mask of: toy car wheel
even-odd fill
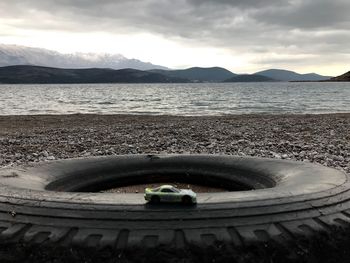
[[[187,205],[191,205],[192,204],[192,200],[190,196],[184,196],[182,199],[182,203]]]
[[[158,196],[152,196],[151,201],[153,203],[160,203],[160,197]]]

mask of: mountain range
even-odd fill
[[[84,53],[64,54],[54,51],[40,48],[36,48],[14,45],[8,45],[0,44],[0,66],[25,65],[31,65],[51,67],[62,68],[108,68],[115,69],[132,68],[140,70],[161,69],[168,69],[165,67],[134,59],[129,59],[120,54],[94,53]]]
[[[21,66],[14,66],[0,67],[0,83],[13,84],[53,84],[76,83],[179,83],[188,82],[188,80],[170,77],[161,74],[133,69],[122,69],[118,70],[110,69],[93,68],[87,69],[68,69],[54,68],[38,66],[23,65]]]
[[[243,82],[284,81],[317,81],[328,80],[332,77],[323,76],[313,73],[305,74],[301,74],[291,71],[280,69],[271,69],[258,72],[251,74],[236,74],[224,68],[218,67],[203,68],[199,67],[194,67],[186,69],[171,70],[165,67],[145,62],[135,59],[129,59],[121,55],[111,54],[87,53],[64,54],[54,51],[39,48],[35,48],[13,45],[6,45],[0,44],[0,66],[5,67],[0,70],[1,75],[0,80],[1,83],[50,83],[50,81],[66,83],[85,83],[110,82],[116,83],[119,82],[138,83],[143,81],[152,82]],[[2,74],[11,72],[16,75],[10,76],[6,76]],[[119,74],[122,72],[127,75],[122,78]],[[89,72],[94,76],[87,76],[85,72]],[[5,68],[8,66],[23,66],[21,67],[13,67]],[[77,69],[86,69],[84,72]],[[34,67],[22,67],[30,65]],[[124,69],[124,71],[113,71],[118,70]]]
[[[161,70],[157,69],[153,70],[150,70],[150,72],[154,72],[165,75],[171,77],[173,77],[187,79],[191,80],[193,82],[221,82],[238,75],[226,69],[219,67],[203,68],[197,67],[193,67],[191,68],[179,70]]]
[[[173,83],[206,82],[270,82],[279,80],[256,74],[245,74],[237,75],[232,72],[232,77],[225,79],[229,71],[219,68],[192,68],[185,70],[180,70],[181,74],[176,73],[180,71],[175,71],[175,74],[163,73],[157,70],[144,71],[133,69],[121,69],[117,70],[105,68],[73,69],[67,69],[26,65],[19,65],[15,66],[0,67],[0,83],[7,84],[34,84],[65,83]]]
[[[272,82],[279,81],[268,77],[256,74],[240,74],[242,75],[237,75],[231,78],[225,80],[224,82]]]
[[[341,81],[339,82],[343,81],[347,81],[346,82],[350,81],[350,71],[344,74],[330,79],[330,81]]]
[[[301,74],[291,71],[284,70],[280,69],[273,69],[257,72],[253,74],[237,74],[230,71],[224,68],[218,67],[205,68],[195,67],[179,70],[161,70],[157,69],[153,70],[149,70],[149,72],[153,72],[165,75],[171,77],[186,79],[192,82],[257,82],[280,81],[316,81],[327,80],[332,77],[326,76],[322,76],[314,73],[306,74]]]
[[[302,74],[301,74],[291,71],[279,69],[271,69],[263,71],[257,72],[255,74],[267,77],[273,79],[281,81],[315,81],[326,80],[331,78],[331,76],[322,76],[314,73]]]

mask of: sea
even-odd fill
[[[171,115],[190,116],[240,114],[308,114],[341,113],[350,112],[350,83],[306,82],[297,83],[281,82],[261,83],[209,83],[163,84],[66,84],[14,85],[0,84],[0,115],[76,114],[127,114],[150,115]]]

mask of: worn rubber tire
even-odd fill
[[[159,196],[152,196],[151,201],[152,204],[159,204],[160,203],[160,199]]]
[[[347,226],[350,221],[350,201],[348,176],[340,171],[308,163],[269,159],[206,155],[161,155],[157,156],[135,155],[64,160],[33,165],[25,167],[0,170],[0,239],[4,242],[22,241],[33,244],[44,242],[62,246],[107,247],[118,249],[137,247],[155,247],[161,245],[183,247],[189,244],[195,244],[201,247],[210,245],[217,241],[241,246],[253,242],[265,241],[272,239],[284,243],[298,235],[311,235],[320,231],[331,231],[331,226]],[[180,174],[185,174],[188,180],[206,182],[212,180],[228,182],[234,181],[241,185],[262,189],[247,191],[197,194],[198,205],[189,207],[168,205],[153,206],[145,203],[142,194],[126,194],[73,192],[77,190],[87,190],[95,185],[105,186],[117,180],[124,183],[139,181],[147,174],[149,179],[155,170],[159,177]]]
[[[185,205],[192,205],[192,203],[193,205],[192,200],[190,196],[184,196],[182,199],[182,203]]]

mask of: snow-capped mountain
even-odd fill
[[[160,69],[168,69],[165,67],[134,59],[129,59],[120,54],[94,53],[85,53],[63,54],[55,51],[39,48],[34,48],[22,46],[0,44],[0,66],[23,65],[32,65],[65,68],[110,68],[115,69],[132,68],[141,70]]]

